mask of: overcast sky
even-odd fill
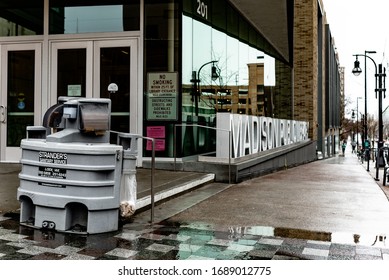
[[[364,101],[365,97],[364,88],[364,73],[357,77],[351,73],[355,59],[354,54],[364,54],[365,51],[376,51],[376,54],[368,54],[377,64],[381,64],[389,71],[389,0],[323,0],[328,22],[332,33],[339,56],[340,66],[345,67],[345,92],[346,96],[351,98],[352,103],[347,109],[346,113],[352,109],[356,109],[357,103],[357,97],[363,97],[358,102],[359,112],[364,113]],[[378,108],[378,101],[375,97],[374,89],[375,85],[374,76],[375,70],[374,63],[369,59],[367,59],[367,91],[368,113],[377,116]],[[389,90],[386,99],[383,99],[383,111],[389,104]],[[360,66],[364,72],[364,68],[364,57],[359,57]],[[385,84],[389,85],[389,81]]]

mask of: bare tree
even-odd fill
[[[352,112],[352,110],[346,108],[349,108],[352,103],[351,98],[349,97],[345,97],[343,94],[341,97],[340,119],[341,124],[342,132],[340,136],[341,140],[347,140],[349,136],[352,136],[353,126],[353,120],[347,117],[347,116],[351,116]]]
[[[385,122],[384,123],[383,128],[384,136],[383,134],[384,140],[385,142],[389,137],[389,123]]]
[[[378,121],[374,119],[374,116],[369,114],[367,114],[367,134],[369,139],[373,140],[376,138],[378,138]]]
[[[356,124],[352,119],[348,118],[344,118],[342,122],[342,130],[341,137],[340,135],[341,140],[346,140],[350,137],[352,138],[354,137],[354,133],[356,133]]]

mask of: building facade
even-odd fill
[[[335,45],[326,16],[322,0],[295,0],[294,33],[294,57],[293,61],[294,75],[294,119],[299,120],[309,120],[310,124],[310,137],[317,142],[317,150],[321,152],[324,156],[332,156],[338,151],[339,141],[339,133],[341,121],[340,113],[343,108],[341,104],[341,97],[344,93],[343,81],[344,77],[340,68]]]
[[[225,112],[306,121],[310,123],[309,137],[318,143],[318,150],[330,156],[337,140],[340,85],[339,71],[334,46],[321,1],[313,0],[246,0],[242,1],[232,0],[43,0],[4,0],[0,5],[0,161],[15,162],[20,160],[20,140],[25,137],[26,126],[41,125],[44,112],[62,96],[97,98],[110,98],[112,102],[111,130],[129,132],[156,139],[156,157],[161,158],[183,157],[214,152],[217,144],[216,133],[210,128],[215,127],[217,112]],[[151,145],[142,143],[139,156],[147,158],[151,155]],[[118,91],[110,89],[111,84],[117,85]]]

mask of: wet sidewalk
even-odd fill
[[[389,248],[386,238],[389,232],[389,203],[382,188],[366,170],[366,166],[359,163],[356,156],[348,152],[345,157],[340,156],[281,171],[234,185],[208,183],[202,187],[186,191],[175,198],[157,205],[154,211],[154,224],[150,223],[151,215],[150,210],[140,211],[133,217],[132,221],[124,224],[117,232],[85,236],[40,231],[19,226],[17,212],[0,217],[0,259],[153,259],[164,260],[187,259],[320,259],[375,259],[380,260],[389,258]],[[178,180],[172,173],[163,173],[168,182]]]

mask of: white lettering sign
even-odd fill
[[[67,155],[66,153],[56,152],[52,152],[40,151],[39,154],[39,162],[49,163],[60,164],[67,164]]]
[[[147,120],[177,120],[177,109],[178,83],[177,85],[178,77],[176,72],[168,73],[148,73],[148,83],[147,90],[148,94],[147,109]]]
[[[38,172],[38,176],[50,178],[61,179],[66,179],[66,169],[55,168],[51,167],[46,167],[40,166]]]
[[[231,157],[236,158],[251,154],[257,153],[290,144],[306,140],[308,139],[309,122],[262,117],[225,113],[217,113],[217,143],[228,143],[229,139],[228,131],[230,131],[232,140],[231,147]],[[216,157],[227,158],[229,154],[228,148],[224,145],[217,145]]]
[[[197,11],[196,9],[197,14],[206,19],[208,19],[208,5],[203,1],[197,0]]]

